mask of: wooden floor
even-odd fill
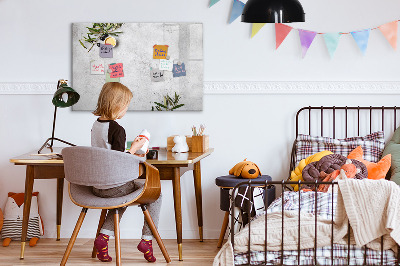
[[[143,258],[143,254],[136,249],[139,240],[121,240],[122,254],[122,265],[167,265],[171,266],[176,265],[212,265],[213,259],[219,250],[216,248],[217,244],[217,240],[204,240],[204,242],[199,242],[199,240],[183,240],[183,261],[178,261],[178,252],[176,240],[163,240],[165,244],[172,261],[169,265],[166,263],[156,242],[154,241],[153,246],[157,260],[155,264],[150,264]],[[55,239],[40,239],[36,247],[32,247],[26,246],[25,257],[24,261],[19,259],[20,249],[20,242],[12,241],[9,247],[4,247],[0,246],[0,265],[59,265],[68,243],[69,239],[63,239],[60,241],[55,241]],[[113,258],[113,263],[103,263],[96,259],[91,258],[91,253],[93,245],[93,240],[89,239],[77,239],[68,261],[67,265],[115,265],[114,259],[114,246],[113,239],[111,239],[109,248],[110,254]]]

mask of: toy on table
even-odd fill
[[[190,151],[186,141],[186,137],[184,136],[176,135],[173,140],[175,144],[176,145],[172,148],[172,152],[181,153]]]
[[[1,235],[3,240],[3,246],[5,247],[9,246],[10,242],[13,240],[21,240],[23,213],[24,193],[17,193],[9,192],[7,201],[4,210],[4,216],[3,227],[1,231]],[[42,234],[44,230],[43,225],[38,209],[38,200],[37,200],[39,192],[33,192],[32,195],[31,206],[29,218],[27,235],[27,239],[30,239],[29,246],[34,247]]]
[[[240,176],[241,177],[251,179],[256,178],[261,175],[261,173],[258,166],[254,163],[250,161],[247,161],[247,157],[244,161],[237,163],[229,172],[230,175],[234,175],[238,177]]]

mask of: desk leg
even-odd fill
[[[57,241],[60,241],[60,234],[61,224],[62,212],[63,194],[64,182],[64,178],[58,178],[57,181],[57,222]]]
[[[181,168],[177,167],[172,168],[174,169],[173,186],[174,203],[175,215],[176,225],[177,237],[178,249],[179,257],[179,261],[182,261],[182,221],[181,200],[181,196],[180,175],[180,169]]]
[[[32,195],[34,180],[34,166],[28,165],[27,166],[26,172],[25,189],[24,199],[23,220],[22,224],[21,243],[21,250],[20,259],[24,259],[24,254],[26,242],[28,227],[29,218],[31,203]]]
[[[201,174],[200,161],[196,163],[195,162],[193,171],[194,181],[195,193],[196,201],[197,213],[199,230],[200,242],[203,242],[203,225],[202,206],[202,199],[201,180]]]

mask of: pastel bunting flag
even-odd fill
[[[351,32],[352,35],[357,44],[363,55],[365,55],[366,49],[367,49],[370,32],[370,29],[366,29],[364,30]]]
[[[275,23],[276,42],[276,49],[278,49],[278,48],[290,32],[292,29],[293,28],[284,24],[279,23]]]
[[[252,26],[252,31],[251,38],[253,38],[266,23],[253,23]]]
[[[324,35],[323,33],[324,40],[331,58],[332,58],[337,48],[340,38],[342,34],[338,33],[325,33]]]
[[[317,33],[317,32],[310,31],[299,29],[299,33],[302,50],[302,58],[304,58],[315,37]]]
[[[398,25],[398,21],[392,21],[394,22],[387,23],[378,27],[379,29],[383,34],[395,51],[397,47],[397,37]]]
[[[215,4],[221,0],[210,0],[209,7],[211,7]]]
[[[233,4],[229,21],[229,23],[231,23],[235,20],[240,16],[241,16],[243,10],[245,5],[244,3],[238,0],[233,0]]]

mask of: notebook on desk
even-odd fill
[[[62,154],[58,153],[44,153],[46,154],[40,153],[42,154],[31,154],[31,156],[41,156],[45,157],[49,159],[63,159]]]

